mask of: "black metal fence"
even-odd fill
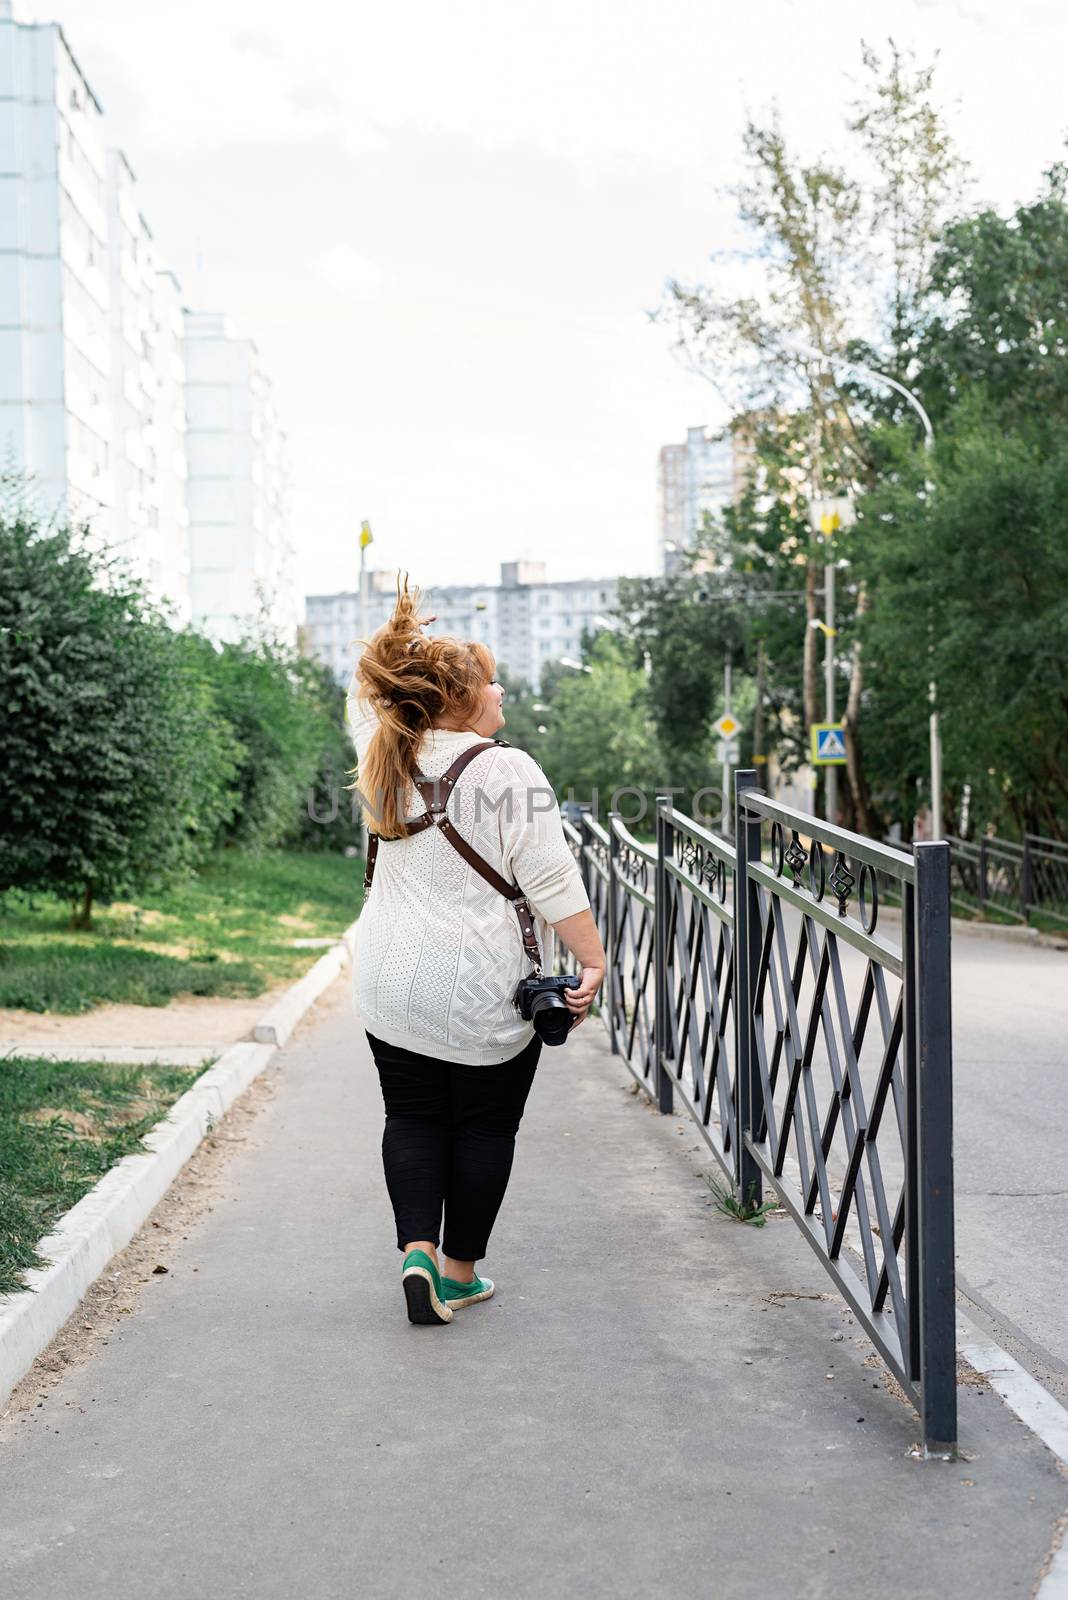
[[[948,839],[951,851],[951,884],[954,901],[986,910],[991,908],[1025,923],[1035,911],[1068,924],[1068,844],[1028,833],[1020,843],[991,836],[972,841],[954,837]]]
[[[952,907],[963,913],[993,912],[1018,923],[1028,923],[1034,913],[1068,925],[1068,843],[1028,833],[1020,842],[989,835],[972,841],[948,834],[946,841],[950,849],[950,891]],[[888,841],[892,848],[911,853],[914,845],[908,841]]]
[[[614,813],[604,827],[587,813],[564,828],[580,861],[609,959],[601,1011],[612,1045],[663,1113],[685,1106],[742,1207],[760,1205],[767,1184],[800,1229],[920,1414],[926,1449],[941,1452],[956,1441],[955,1318],[948,844],[918,845],[910,856],[770,801],[756,786],[756,773],[736,773],[736,825],[733,845],[661,799],[657,805],[656,848],[638,841]],[[880,885],[891,884],[901,911],[890,933],[879,926]]]

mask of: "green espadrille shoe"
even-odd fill
[[[447,1303],[439,1270],[430,1256],[420,1249],[413,1249],[404,1257],[402,1283],[406,1299],[409,1319],[414,1324],[446,1323],[452,1320],[452,1312]]]
[[[494,1294],[494,1280],[477,1276],[469,1284],[443,1276],[441,1280],[446,1302],[453,1309],[487,1299]]]

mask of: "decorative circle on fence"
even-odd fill
[[[715,874],[715,894],[720,904],[725,904],[727,892],[727,877],[725,864],[722,859],[717,859]]]
[[[870,934],[874,933],[878,918],[878,886],[876,873],[868,863],[863,863],[860,869],[858,891],[858,898],[861,923],[865,933]]]
[[[771,869],[776,877],[781,876],[783,872],[785,849],[783,825],[777,821],[772,824],[771,833]]]
[[[817,903],[823,900],[825,892],[825,861],[821,844],[814,840],[811,847],[808,865],[808,875],[810,892]]]

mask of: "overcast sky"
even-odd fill
[[[1068,9],[1049,0],[786,0],[541,0],[536,7],[503,0],[376,0],[59,0],[27,9],[60,22],[140,180],[140,205],[191,307],[225,310],[261,347],[290,441],[297,573],[302,595],[354,585],[360,518],[374,524],[373,565],[408,568],[419,582],[495,581],[499,559],[540,555],[555,578],[655,570],[657,449],[692,425],[720,420],[714,392],[676,364],[663,331],[646,322],[668,276],[703,277],[710,252],[736,241],[732,204],[720,191],[738,177],[743,116],[779,100],[788,132],[811,153],[834,147],[858,71],[860,37],[941,50],[941,79],[982,198],[1004,204],[1030,197],[1068,127]]]

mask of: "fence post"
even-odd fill
[[[920,1383],[925,1452],[936,1455],[955,1448],[957,1436],[955,1321],[955,1288],[949,847],[944,841],[916,845],[915,954],[916,1018],[918,1030],[917,1067],[918,1200]]]
[[[607,818],[609,839],[608,916],[607,976],[609,1008],[609,1032],[611,1052],[619,1054],[617,1003],[625,1016],[625,998],[620,974],[617,1002],[617,955],[618,933],[617,876],[616,864],[619,851],[619,843],[614,826],[618,812],[608,811]]]
[[[1020,909],[1024,921],[1028,922],[1032,895],[1032,863],[1030,841],[1029,836],[1025,833],[1023,839],[1023,850],[1020,879]]]
[[[754,1106],[760,1103],[759,1071],[754,1043],[754,980],[760,957],[760,928],[756,886],[748,879],[748,861],[760,859],[760,822],[746,811],[745,791],[759,789],[756,770],[736,770],[734,780],[736,866],[733,887],[734,913],[735,1105],[735,1167],[738,1201],[743,1205],[760,1205],[762,1198],[762,1172],[745,1143],[752,1131]]]
[[[984,909],[989,897],[989,870],[987,838],[984,834],[979,841],[978,886],[980,906]]]
[[[657,857],[655,879],[654,946],[655,990],[655,1055],[657,1102],[661,1113],[670,1113],[673,1109],[673,1080],[668,1064],[671,1029],[669,1021],[671,1002],[668,968],[668,883],[665,862],[673,850],[672,827],[661,808],[673,805],[672,797],[668,795],[656,798],[656,837]]]
[[[579,864],[583,885],[592,904],[594,897],[591,893],[591,880],[590,869],[586,851],[589,841],[589,832],[587,824],[590,813],[590,805],[584,805],[580,807],[578,822],[578,829],[580,841],[580,849]]]

